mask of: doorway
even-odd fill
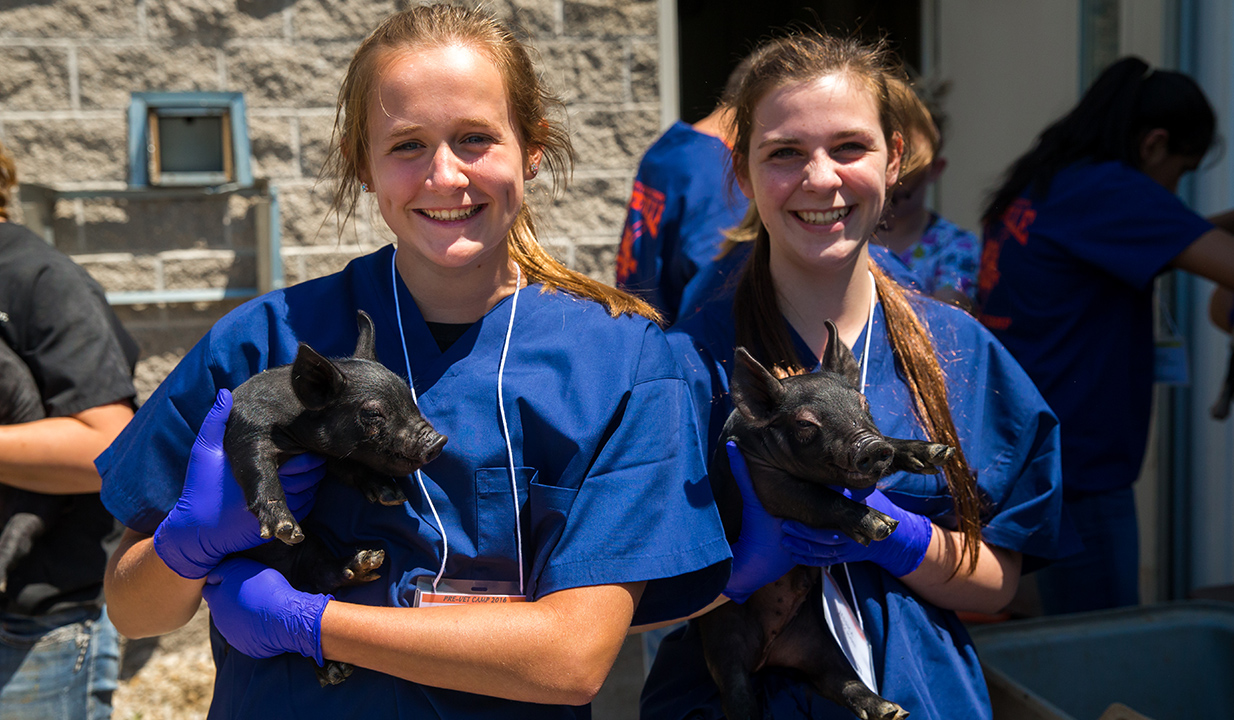
[[[855,35],[868,40],[885,37],[903,61],[913,69],[921,68],[922,40],[922,0],[677,0],[678,55],[681,119],[691,124],[710,113],[718,102],[730,72],[761,40],[786,27],[808,27],[842,35]]]

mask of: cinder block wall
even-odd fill
[[[327,213],[330,184],[317,178],[329,146],[337,89],[355,46],[382,17],[408,3],[370,0],[3,0],[0,13],[0,138],[17,160],[23,181],[71,189],[124,187],[127,179],[127,109],[132,91],[241,91],[245,94],[255,177],[269,179],[280,195],[283,275],[289,285],[339,269],[351,258],[393,240],[373,208],[362,206],[354,223],[342,231]],[[501,0],[488,3],[489,10],[514,23],[540,55],[540,71],[567,103],[569,128],[579,157],[571,184],[559,198],[549,198],[547,185],[533,188],[530,196],[539,212],[542,240],[564,263],[610,283],[625,205],[639,157],[658,132],[656,0]],[[76,200],[59,202],[55,214],[56,245],[85,267],[109,292],[255,285],[255,219],[251,201],[234,197],[177,201]],[[187,350],[235,301],[117,306],[122,319],[143,347],[138,390],[144,399]]]

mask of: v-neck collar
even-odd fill
[[[389,270],[394,248],[392,244],[374,255],[369,269],[379,317],[376,347],[378,358],[402,375],[406,372],[393,293],[397,292],[407,353],[417,394],[427,391],[443,378],[455,375],[467,364],[466,360],[478,347],[482,351],[476,354],[481,361],[490,354],[483,349],[494,348],[491,373],[496,376],[498,359],[508,323],[513,294],[501,299],[444,351],[440,350],[420,310],[405,283],[395,282]],[[527,317],[535,313],[537,304],[533,299],[540,294],[535,284],[522,288],[511,340],[512,345],[519,342],[519,328]]]
[[[885,319],[882,302],[875,302],[873,319],[868,328],[864,325],[860,335],[855,339],[853,348],[849,348],[860,366],[861,360],[860,349],[865,347],[866,331],[873,332],[869,346],[870,357],[868,363],[868,369],[866,395],[877,382],[886,359],[891,354],[880,352],[879,348],[885,345]],[[814,356],[814,352],[786,318],[785,323],[788,328],[801,365],[812,372],[820,366],[820,359]]]

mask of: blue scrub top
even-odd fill
[[[975,319],[957,308],[912,293],[915,308],[928,327],[947,380],[950,407],[965,455],[977,476],[980,495],[987,509],[982,537],[990,544],[1024,553],[1030,567],[1034,558],[1054,558],[1072,550],[1072,536],[1063,536],[1058,422],[1019,365]],[[975,649],[965,629],[953,611],[940,609],[918,598],[907,586],[872,562],[845,564],[872,650],[880,694],[904,707],[916,719],[989,718],[992,712]],[[668,333],[670,342],[685,371],[713,448],[731,408],[728,392],[735,336],[731,295],[715,299]],[[722,718],[718,693],[704,666],[694,625],[664,640],[641,698],[643,717],[650,719]],[[881,302],[874,313],[866,392],[876,424],[887,436],[924,439],[908,392],[891,352]],[[928,517],[943,528],[957,527],[944,476],[901,473],[887,477],[878,485],[897,505]],[[774,717],[852,718],[833,703],[816,695],[792,677],[773,669],[760,674],[763,697]],[[794,332],[798,352],[806,367],[818,364],[805,344]],[[833,569],[839,585],[848,593],[844,569]],[[864,333],[854,346],[864,347]]]
[[[1152,318],[1153,281],[1183,249],[1214,226],[1145,174],[1119,161],[1074,164],[1059,172],[1042,198],[1026,194],[1014,202],[997,222],[987,228],[979,287],[980,318],[1026,370],[1059,418],[1062,431],[1063,469],[1067,493],[1107,491],[1129,487],[1139,474],[1148,437],[1153,379],[1154,345]]]
[[[504,402],[513,447],[529,600],[572,587],[648,580],[633,622],[639,624],[685,616],[717,597],[727,579],[729,551],[709,489],[689,392],[660,329],[642,317],[611,318],[603,306],[564,292],[545,293],[535,284],[521,291],[504,373]],[[357,338],[356,309],[364,309],[375,320],[377,358],[402,377],[406,373],[392,297],[391,246],[350,263],[342,272],[255,299],[228,314],[191,351],[99,460],[105,506],[126,526],[150,534],[179,496],[190,446],[218,387],[233,388],[262,369],[291,362],[301,341],[327,356],[350,356]],[[447,577],[517,581],[515,520],[497,400],[497,371],[513,297],[505,298],[446,351],[440,352],[404,283],[397,284],[411,367],[422,413],[449,439],[442,455],[422,470],[426,487],[446,529],[449,546]],[[215,643],[217,677],[211,717],[584,718],[588,708],[527,704],[427,687],[361,668],[339,687],[319,688],[311,661],[291,653],[261,661]],[[305,528],[335,549],[382,548],[387,556],[378,581],[333,592],[340,601],[409,608],[417,578],[436,575],[441,557],[441,534],[413,476],[397,479],[410,501],[395,508],[368,503],[355,489],[336,482],[324,482]]]
[[[678,120],[643,155],[635,180],[618,254],[616,278],[619,287],[642,297],[660,310],[669,324],[677,317],[684,287],[697,271],[712,260],[724,238],[724,231],[737,225],[745,214],[748,202],[730,177],[731,156],[729,148],[719,139]]]

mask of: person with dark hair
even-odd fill
[[[227,315],[190,351],[100,460],[104,501],[127,528],[108,571],[108,601],[117,628],[130,637],[164,633],[185,623],[204,600],[209,604],[216,674],[210,717],[585,719],[634,622],[647,625],[688,615],[717,597],[727,576],[731,556],[709,491],[690,394],[651,306],[560,264],[539,243],[524,186],[541,171],[562,182],[574,156],[557,100],[541,82],[528,49],[505,25],[483,10],[436,4],[412,6],[387,18],[357,47],[342,83],[328,171],[336,180],[334,211],[349,218],[362,198],[371,198],[396,240],[333,274],[255,298]],[[345,549],[381,549],[385,557],[377,578],[322,594],[294,590],[279,572],[231,554],[263,543],[217,442],[231,407],[227,392],[266,368],[291,364],[303,342],[328,357],[345,356],[357,345],[357,310],[373,318],[377,359],[408,382],[422,414],[449,442],[424,469],[394,479],[407,499],[391,506],[373,503],[344,482],[294,482],[298,504],[315,495],[305,528],[341,557]],[[321,687],[315,671],[326,659],[355,666],[343,684]]]
[[[100,476],[92,463],[133,417],[136,392],[131,380],[139,349],[110,308],[101,287],[87,272],[30,230],[11,221],[8,212],[11,189],[16,185],[16,165],[0,144],[0,341],[29,372],[21,374],[37,388],[39,417],[0,426],[0,483],[24,491],[58,496],[54,517],[46,518],[47,530],[33,540],[29,553],[10,569],[5,589],[0,596],[0,717],[36,720],[103,720],[110,717],[119,671],[119,639],[104,607],[103,580],[107,554],[119,538],[119,528],[100,501]],[[7,389],[18,377],[2,377]]]
[[[747,201],[734,186],[727,170],[729,163],[728,134],[729,112],[724,101],[736,86],[749,63],[742,61],[730,74],[721,101],[709,115],[691,125],[679,119],[662,134],[643,156],[635,179],[617,256],[616,286],[643,298],[659,310],[668,325],[678,316],[684,288],[698,270],[713,259],[727,229],[737,225],[746,211]]]
[[[1214,141],[1215,115],[1199,86],[1185,74],[1150,67],[1140,58],[1126,57],[1112,64],[1096,80],[1073,109],[1042,132],[1031,149],[1012,164],[1001,186],[993,194],[982,216],[985,240],[979,284],[980,318],[1025,368],[1061,421],[1066,506],[1084,542],[1084,550],[1043,570],[1037,578],[1043,608],[1048,614],[1102,609],[1139,603],[1138,533],[1132,484],[1139,474],[1147,443],[1154,377],[1153,279],[1174,267],[1234,288],[1234,211],[1207,220],[1190,209],[1175,194],[1180,179],[1198,166]]]
[[[887,48],[809,32],[784,36],[760,46],[734,100],[733,171],[752,208],[733,236],[752,247],[735,288],[716,296],[668,331],[669,340],[691,385],[712,458],[733,404],[729,392],[735,349],[742,346],[777,377],[813,372],[829,350],[829,321],[858,359],[863,393],[876,426],[888,436],[941,442],[956,449],[940,474],[896,473],[883,477],[864,501],[900,521],[891,536],[867,546],[836,532],[768,518],[743,490],[741,533],[733,545],[733,571],[720,602],[739,602],[800,564],[829,568],[851,613],[847,636],[869,641],[853,662],[868,687],[916,719],[990,718],[990,702],[975,649],[956,611],[998,612],[1013,598],[1023,569],[1059,554],[1061,493],[1056,420],[1026,375],[983,326],[961,309],[900,287],[871,257],[871,241],[899,175],[915,171],[922,159],[901,125],[902,104],[911,96],[889,86],[907,81]],[[652,720],[723,718],[718,689],[704,661],[697,621],[663,640],[641,697],[642,717]],[[852,713],[817,694],[800,673],[766,666],[755,675],[759,701],[770,718],[852,718]],[[805,413],[785,420],[783,432],[819,433],[818,420]],[[821,583],[806,599],[822,614]],[[730,457],[739,484],[741,463]]]

